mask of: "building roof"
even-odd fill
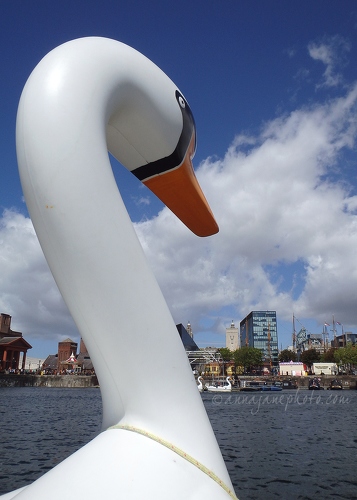
[[[92,370],[94,369],[93,364],[90,357],[88,353],[81,353],[77,356],[77,360],[80,365],[81,363],[82,369],[83,370]]]
[[[4,337],[0,339],[0,345],[4,346],[9,345],[10,345],[26,349],[30,349],[33,347],[21,336],[19,337]]]
[[[303,363],[302,362],[294,361],[291,361],[287,362],[279,362],[280,365],[301,365],[302,367]]]
[[[44,362],[43,363],[43,367],[46,369],[56,370],[58,367],[58,356],[56,355],[48,355]]]

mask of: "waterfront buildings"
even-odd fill
[[[78,344],[69,338],[68,338],[58,343],[58,350],[57,354],[47,356],[42,366],[43,370],[49,373],[58,373],[65,372],[66,370],[82,372],[90,372],[94,370],[93,364],[83,339],[80,340],[80,351],[77,355]],[[196,353],[199,349],[193,338],[192,329],[189,322],[187,330],[182,324],[176,325],[177,330],[185,349],[189,356],[190,353],[195,353],[194,356],[195,360],[190,360],[191,365],[194,367],[198,357]]]
[[[240,343],[241,347],[248,346],[260,349],[262,352],[265,365],[270,366],[277,365],[278,361],[278,341],[277,328],[276,311],[251,311],[240,323]]]
[[[58,343],[58,354],[47,356],[42,366],[42,369],[50,373],[60,373],[69,370],[74,370],[84,372],[93,372],[93,365],[83,339],[80,342],[80,351],[77,355],[78,344],[69,338]]]

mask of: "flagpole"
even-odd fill
[[[336,345],[336,329],[334,315],[333,316],[333,328],[334,342],[335,347]]]
[[[325,322],[324,325],[324,331],[323,329],[325,338],[325,345],[326,343],[328,348],[329,334],[327,328],[327,326],[331,326],[329,324]]]

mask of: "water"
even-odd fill
[[[290,498],[288,500],[329,499],[350,499],[357,498],[357,479],[356,472],[357,450],[357,391],[290,391],[274,393],[234,393],[222,396],[203,395],[206,408],[226,462],[236,493],[241,500],[265,500]]]
[[[357,391],[324,391],[318,392],[306,391],[284,391],[276,393],[233,393],[224,395],[204,393],[202,398],[220,446],[236,492],[240,500],[264,500],[288,498],[292,500],[328,500],[357,498],[357,478],[355,470],[357,455]],[[54,466],[90,440],[100,431],[101,417],[101,401],[99,389],[9,388],[0,388],[0,494],[28,484]]]
[[[76,389],[30,388],[0,388],[0,494],[4,493],[28,484],[42,475],[89,441],[100,431],[102,406],[99,389]]]

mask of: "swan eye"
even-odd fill
[[[186,104],[184,100],[180,95],[178,98],[178,101],[181,107],[184,108],[185,108]]]

